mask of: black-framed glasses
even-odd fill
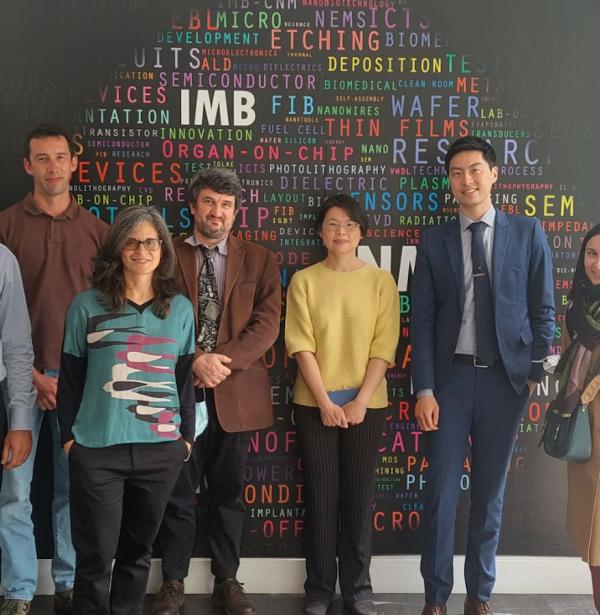
[[[132,237],[128,237],[125,241],[123,245],[123,250],[133,251],[137,250],[141,244],[147,251],[156,251],[160,249],[162,242],[162,240],[158,238],[147,238],[143,240],[139,240]]]

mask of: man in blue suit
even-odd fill
[[[418,250],[412,289],[412,343],[413,383],[417,396],[415,415],[424,435],[429,465],[425,497],[424,542],[421,563],[426,603],[421,615],[444,615],[453,583],[454,525],[464,461],[471,437],[471,505],[465,566],[466,597],[464,615],[491,614],[490,599],[495,579],[495,556],[498,544],[506,477],[519,424],[529,396],[543,375],[542,363],[554,335],[554,304],[550,250],[538,219],[500,213],[492,205],[491,190],[498,177],[495,151],[485,140],[468,136],[453,142],[444,159],[453,195],[460,206],[458,219],[424,232]]]

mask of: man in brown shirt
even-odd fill
[[[51,569],[55,587],[55,607],[64,612],[70,612],[74,577],[75,557],[70,535],[68,464],[61,448],[55,409],[58,372],[66,309],[74,295],[90,287],[94,257],[108,230],[107,225],[78,205],[69,190],[70,180],[78,161],[70,137],[57,125],[41,125],[26,135],[24,169],[33,179],[33,191],[20,202],[0,213],[0,239],[14,254],[19,262],[32,328],[34,355],[33,381],[38,394],[32,433],[33,443],[32,454],[23,465],[4,476],[0,492],[0,549],[2,553],[2,583],[6,596],[0,613],[29,613],[37,585],[37,558],[31,516],[30,489],[37,443],[44,414],[50,423],[53,446],[54,476],[54,493],[52,509],[54,536],[54,556]]]

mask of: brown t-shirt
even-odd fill
[[[39,370],[59,368],[65,316],[68,305],[76,294],[91,287],[93,268],[92,260],[108,231],[108,226],[77,203],[72,195],[68,209],[60,216],[52,217],[37,207],[30,192],[25,199],[0,213],[0,240],[15,254],[20,266],[32,328],[32,335],[35,358],[35,367]]]

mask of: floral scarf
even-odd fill
[[[591,365],[592,352],[600,343],[600,285],[593,286],[583,283],[576,288],[566,314],[566,324],[572,342],[563,354],[555,372],[559,375],[559,397],[563,397],[568,409],[573,409],[578,402],[581,394],[587,384],[600,370],[600,364]]]

